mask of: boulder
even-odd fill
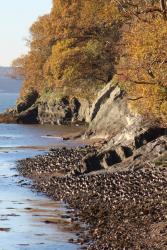
[[[90,152],[85,155],[87,156],[84,156],[81,160],[80,164],[67,174],[69,175],[67,176],[75,176],[73,175],[77,176],[90,173],[93,172],[98,171],[103,169],[99,160],[98,155],[97,157],[97,152]],[[80,150],[80,147],[77,148]]]
[[[119,134],[114,137],[110,140],[102,147],[100,152],[97,156],[97,157],[100,161],[101,167],[105,169],[107,169],[110,167],[119,163],[123,163],[127,162],[127,159],[132,159],[128,162],[132,162],[135,161],[139,163],[144,159],[148,159],[153,155],[154,157],[161,154],[165,152],[167,148],[167,139],[166,135],[167,135],[167,128],[151,127],[146,129],[146,127],[144,128],[138,128],[138,131],[137,126],[136,128],[131,135],[133,134],[133,138],[127,139],[125,135],[124,137],[123,134],[124,130]]]
[[[83,174],[84,173],[89,173],[93,171],[96,171],[102,169],[101,166],[99,159],[96,154],[92,153],[89,153],[82,161],[82,167],[83,165],[81,173]]]

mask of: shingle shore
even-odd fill
[[[158,249],[163,250],[167,249],[167,167],[162,164],[158,165],[149,163],[148,161],[140,162],[140,167],[136,168],[127,168],[116,171],[117,164],[107,171],[98,171],[85,174],[82,174],[83,160],[87,154],[91,153],[96,154],[96,149],[92,147],[88,146],[83,148],[67,149],[68,148],[53,149],[45,155],[23,160],[18,163],[18,168],[21,174],[26,177],[32,178],[36,189],[45,193],[56,200],[62,199],[69,204],[70,208],[74,208],[74,216],[78,217],[89,226],[89,233],[80,236],[79,243],[86,243],[86,248],[90,250],[126,249],[139,250],[137,249],[151,250]]]

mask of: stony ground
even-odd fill
[[[90,146],[82,148],[70,149],[65,148],[59,149],[53,149],[46,155],[24,160],[18,163],[18,168],[21,174],[34,179],[34,187],[57,200],[63,199],[66,202],[74,209],[74,218],[78,217],[89,226],[87,234],[81,234],[79,242],[84,245],[84,248],[91,250],[107,250],[111,249],[128,250],[137,250],[141,249],[148,250],[167,250],[167,155],[166,151],[167,147],[167,142],[165,136],[138,149],[134,154],[123,162],[110,166],[107,170],[91,171],[86,171],[89,169],[85,165],[85,157],[92,154],[96,156],[98,153],[96,149]]]

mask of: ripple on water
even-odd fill
[[[26,150],[24,151],[20,150],[16,152],[9,151],[8,157],[2,155],[0,159],[0,250],[70,250],[74,250],[78,249],[77,245],[68,243],[69,238],[75,238],[75,232],[72,232],[72,226],[70,221],[66,216],[66,209],[63,203],[53,201],[41,194],[34,193],[29,189],[25,187],[21,187],[21,183],[22,177],[17,176],[16,167],[14,160],[20,159],[26,156],[26,153],[29,156],[37,154],[39,152],[32,150]],[[46,223],[47,220],[50,223]]]
[[[41,221],[45,218],[61,218],[61,214],[66,212],[66,210],[63,204],[55,203],[42,195],[31,192],[31,190],[27,188],[19,186],[19,182],[21,178],[17,177],[17,173],[15,169],[15,161],[24,158],[33,156],[40,153],[43,153],[49,145],[60,145],[62,142],[61,138],[62,131],[62,127],[45,126],[35,125],[7,124],[0,124],[0,229],[0,250],[73,250],[77,249],[77,246],[67,243],[69,238],[73,237],[75,236],[67,231],[63,223],[58,224],[54,223],[47,224]],[[8,78],[0,77],[0,112],[14,105],[19,95],[18,93],[22,82]],[[72,145],[72,142],[65,142],[69,145]],[[38,219],[34,216],[38,214]],[[68,130],[67,127],[63,129]],[[53,136],[46,136],[48,135],[55,135]]]

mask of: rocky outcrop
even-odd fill
[[[133,125],[136,119],[130,112],[127,104],[126,97],[125,93],[116,85],[111,82],[109,82],[99,93],[96,100],[92,104],[87,100],[83,98],[79,98],[66,96],[59,98],[55,96],[49,95],[39,97],[37,91],[32,91],[26,96],[25,100],[19,100],[19,101],[12,113],[15,118],[17,122],[28,123],[55,124],[61,125],[73,123],[77,122],[78,123],[89,123],[89,128],[86,136],[107,137],[113,135],[117,133],[128,125]]]
[[[129,106],[126,94],[119,86],[111,81],[98,93],[96,100],[91,104],[87,99],[65,96],[59,98],[55,95],[53,99],[51,95],[44,97],[38,97],[38,93],[32,91],[27,97],[25,101],[20,101],[14,109],[8,111],[0,117],[0,120],[10,121],[12,115],[12,122],[27,123],[56,124],[61,125],[74,123],[81,124],[85,123],[89,124],[85,137],[92,138],[100,138],[109,140],[108,146],[111,147],[111,145],[120,144],[124,141],[124,147],[126,147],[126,141],[133,141],[135,136],[145,132],[151,126],[139,116],[133,113]],[[135,143],[141,143],[142,138]]]
[[[8,109],[4,113],[0,115],[0,123],[4,122],[7,123],[16,123],[31,124],[35,124],[39,122],[38,117],[38,106],[36,102],[38,98],[38,94],[37,91],[32,91],[28,93],[25,100],[23,100],[19,99],[17,104],[16,107]]]
[[[61,125],[62,124],[68,124],[77,122],[78,123],[89,123],[90,119],[90,104],[88,100],[81,98],[79,99],[75,97],[71,98],[67,97],[66,97],[61,98],[61,99],[51,103],[45,100],[41,101],[38,102],[38,114],[39,122],[42,124],[48,123]]]
[[[17,123],[30,124],[34,124],[38,123],[38,106],[35,104],[33,105],[29,108],[24,111],[23,111],[18,114],[16,114],[16,119]]]
[[[90,121],[89,128],[86,135],[92,137],[107,138],[115,135],[121,131],[126,128],[132,127],[139,123],[140,122],[140,118],[135,116],[130,110],[128,106],[128,104],[125,92],[121,90],[119,86],[117,84],[113,84],[113,82],[110,82],[99,94],[97,98],[93,104],[90,113]]]
[[[39,101],[38,104],[38,118],[40,123],[43,124],[56,124],[60,125],[63,124],[67,124],[72,123],[77,121],[79,110],[81,105],[78,99],[74,97],[71,99],[68,97],[64,97],[52,103],[49,103],[45,101]]]
[[[99,160],[99,163],[103,169],[108,169],[112,166],[116,164],[120,163],[120,166],[125,166],[126,164],[128,168],[131,164],[135,165],[136,162],[140,164],[142,162],[146,159],[152,159],[164,153],[167,149],[167,129],[163,128],[158,128],[154,127],[156,128],[150,128],[144,131],[142,131],[134,136],[133,140],[127,140],[119,142],[116,140],[117,136],[111,140],[108,141],[106,145],[102,147],[101,151],[98,155],[95,161]]]
[[[27,94],[26,98],[27,99],[23,101],[19,101],[16,107],[16,111],[19,113],[20,113],[27,110],[34,105],[37,100],[39,96],[37,91],[31,91],[31,92]]]
[[[16,109],[10,109],[8,110],[4,113],[0,114],[0,123],[13,123],[30,124],[35,124],[39,123],[38,118],[38,106],[35,104],[29,108],[22,112],[18,113]]]
[[[80,107],[78,113],[78,121],[89,123],[90,121],[90,109],[91,105],[88,100],[81,98],[79,99],[80,105]]]
[[[48,124],[52,124],[63,125],[78,122],[76,123],[81,122],[81,123],[85,122],[86,116],[86,111],[87,105],[83,105],[81,109],[81,104],[79,100],[76,97],[70,98],[67,96],[65,96],[58,100],[53,102],[44,99],[38,98],[37,99],[37,94],[33,93],[27,97],[25,101],[19,101],[15,108],[8,110],[0,117],[0,121],[8,121],[10,122],[12,117],[12,122],[29,124],[33,123]]]

